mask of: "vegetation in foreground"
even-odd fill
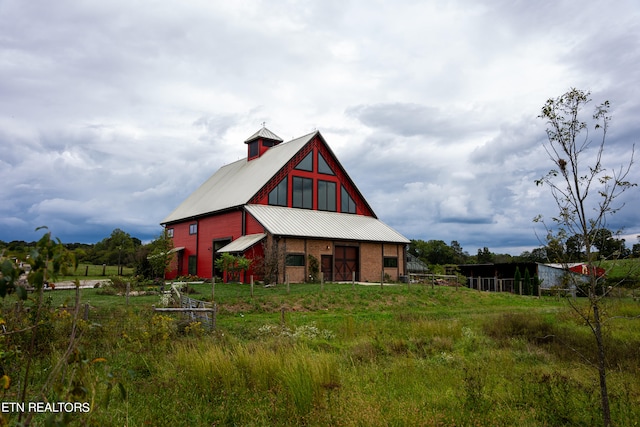
[[[26,332],[2,335],[2,369],[11,382],[3,384],[3,402],[20,401],[25,360],[31,357],[32,365],[25,401],[90,402],[91,412],[67,414],[34,414],[32,425],[58,422],[73,425],[207,425],[345,425],[592,425],[600,423],[597,377],[591,364],[595,359],[593,339],[578,316],[561,299],[553,297],[534,298],[503,294],[488,294],[461,288],[398,285],[385,287],[330,284],[267,288],[256,287],[252,298],[249,285],[216,284],[217,328],[211,333],[202,324],[151,311],[151,304],[161,304],[157,294],[127,298],[95,289],[80,290],[80,304],[89,303],[88,319],[74,322],[73,312],[59,307],[75,304],[76,291],[45,292],[45,309],[34,348],[29,346],[31,335]],[[606,330],[607,352],[611,375],[612,417],[616,425],[637,425],[640,415],[640,358],[640,329],[630,317],[640,315],[640,304],[630,298],[610,298],[606,303],[609,320]],[[9,296],[2,301],[2,316],[6,325],[15,329],[16,322],[28,322],[29,311],[16,309],[17,302]],[[192,285],[191,297],[211,300],[211,284]],[[14,426],[19,414],[2,413],[3,422]],[[69,352],[69,337],[74,325],[78,339]],[[35,303],[29,299],[22,304],[24,310]],[[58,367],[60,374],[52,378],[49,373]]]

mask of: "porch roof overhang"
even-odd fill
[[[259,234],[253,234],[242,236],[221,248],[216,251],[218,253],[225,253],[242,252],[259,242],[266,237],[267,234],[261,233]]]

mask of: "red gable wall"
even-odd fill
[[[570,271],[581,274],[585,275],[589,275],[589,270],[587,265],[585,264],[581,264],[583,265],[578,265],[571,267],[570,266]],[[591,267],[595,273],[597,277],[601,277],[605,275],[606,271],[602,268],[594,266]]]
[[[292,208],[292,190],[293,182],[292,177],[296,176],[299,177],[312,178],[314,182],[313,210],[318,210],[316,192],[318,180],[328,181],[336,183],[337,192],[336,201],[337,211],[340,212],[341,200],[341,192],[340,185],[344,186],[356,205],[356,214],[368,216],[375,216],[373,212],[328,148],[321,140],[319,136],[317,136],[301,149],[292,160],[283,167],[248,203],[268,205],[268,195],[281,181],[286,175],[288,178],[288,206]],[[314,151],[314,171],[311,172],[295,169],[299,162],[312,150]],[[318,157],[317,152],[319,152],[333,171],[335,175],[328,175],[317,172]]]

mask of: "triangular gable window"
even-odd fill
[[[318,172],[324,174],[331,175],[335,175],[333,171],[324,158],[319,152],[318,154]]]
[[[313,151],[311,151],[301,160],[295,168],[296,170],[313,171]]]
[[[351,213],[356,214],[356,206],[355,202],[351,197],[345,188],[341,185],[341,212],[346,213]]]
[[[269,205],[282,206],[287,206],[287,177],[286,177],[269,193],[268,200]]]

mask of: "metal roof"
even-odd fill
[[[264,238],[267,234],[262,233],[258,234],[253,234],[242,236],[221,248],[222,249],[217,250],[218,253],[231,252],[241,252],[249,248]]]
[[[246,205],[245,209],[273,235],[343,240],[403,243],[411,243],[408,239],[376,218],[362,215],[310,210],[266,205]]]
[[[301,149],[318,134],[318,130],[309,134],[275,146],[268,150],[258,158],[250,161],[243,159],[222,167],[181,203],[175,210],[162,220],[161,224],[169,223],[187,219],[235,207],[244,205]]]
[[[265,127],[263,127],[251,136],[246,140],[245,139],[245,143],[248,143],[254,140],[261,138],[282,142],[283,140],[278,136]]]

